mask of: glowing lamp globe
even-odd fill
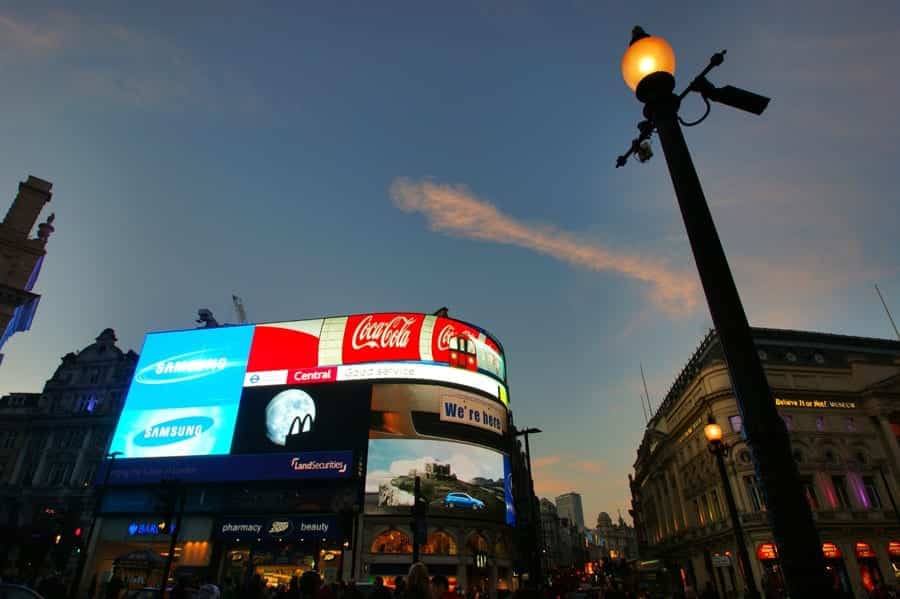
[[[710,423],[704,426],[704,434],[708,442],[713,443],[717,443],[722,441],[723,435],[723,431],[721,426],[715,423]]]
[[[630,89],[637,91],[638,84],[648,76],[660,72],[664,72],[674,76],[675,68],[675,52],[664,38],[653,36],[647,36],[634,40],[624,54],[621,65],[623,78]]]

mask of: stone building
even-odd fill
[[[93,481],[97,467],[104,456],[138,357],[134,351],[123,352],[117,345],[113,329],[104,329],[92,344],[80,351],[66,354],[41,393],[12,393],[0,399],[0,574],[27,579],[47,569],[67,570],[75,566],[73,555],[87,532],[93,509]]]
[[[793,459],[797,462],[808,501],[813,511],[828,566],[835,587],[860,598],[880,580],[893,585],[900,570],[900,519],[898,515],[900,452],[900,342],[802,331],[753,329],[753,336],[780,413],[791,438]],[[757,588],[783,584],[772,533],[768,523],[765,494],[756,477],[718,338],[712,331],[696,350],[649,423],[639,449],[631,482],[633,511],[642,557],[659,559],[701,589],[711,580],[723,597],[743,588],[742,575],[736,565],[734,539],[725,503],[721,480],[702,431],[710,416],[723,427],[730,452],[725,462],[745,533]]]
[[[619,558],[634,559],[638,557],[636,536],[634,527],[627,525],[620,513],[615,524],[609,514],[604,511],[598,515],[596,527],[593,532],[593,543],[599,548],[601,557],[615,559]]]
[[[34,239],[30,235],[45,204],[51,200],[52,183],[29,175],[27,181],[20,183],[18,193],[0,226],[0,350],[13,333],[26,331],[30,328],[40,297],[32,291],[38,277],[46,251],[46,244],[53,230],[54,215],[50,215],[46,222],[40,224]]]

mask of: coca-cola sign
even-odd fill
[[[423,314],[389,313],[387,314],[373,314],[352,316],[348,317],[343,339],[343,363],[356,363],[368,361],[393,360],[420,360],[419,341],[423,320]]]
[[[449,352],[451,344],[451,340],[461,338],[473,340],[478,339],[480,333],[475,329],[453,320],[441,317],[436,320],[434,328],[434,332],[432,340],[432,355],[434,360],[440,362],[447,362],[449,359]]]

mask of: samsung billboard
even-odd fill
[[[194,481],[317,478],[337,478],[358,475],[372,436],[393,436],[384,420],[391,411],[401,416],[393,421],[399,437],[444,439],[486,447],[497,457],[489,478],[496,484],[502,477],[502,440],[507,424],[506,368],[500,343],[483,329],[453,319],[414,313],[380,313],[266,324],[148,333],[109,451],[119,453],[109,482],[124,484],[141,484],[172,476]]]

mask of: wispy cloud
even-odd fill
[[[597,271],[613,272],[649,284],[649,296],[656,305],[670,315],[683,315],[698,306],[699,290],[693,275],[671,269],[662,261],[611,249],[550,225],[538,226],[524,223],[499,211],[493,204],[476,196],[465,186],[434,183],[430,181],[415,181],[405,178],[397,178],[391,186],[391,195],[395,205],[405,212],[418,212],[425,215],[432,230],[473,239],[523,247],[573,265]]]
[[[60,37],[56,31],[41,30],[12,17],[0,14],[0,38],[6,39],[6,45],[28,52],[45,51],[58,48],[60,44]]]
[[[12,73],[19,70],[23,77],[34,72],[44,73],[43,77],[37,79],[39,85],[52,86],[52,94],[46,89],[28,89],[29,97],[59,97],[68,102],[75,98],[145,109],[179,109],[202,106],[205,111],[237,110],[243,112],[252,111],[259,102],[259,96],[248,83],[233,73],[213,72],[197,63],[188,51],[163,34],[99,17],[65,12],[53,12],[36,21],[8,14],[0,14],[0,61]]]

